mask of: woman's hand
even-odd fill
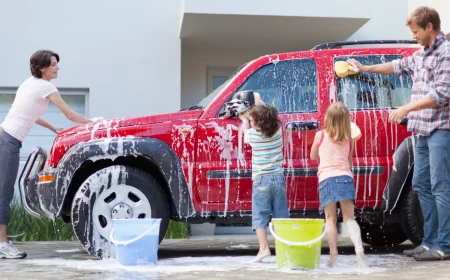
[[[102,117],[96,117],[89,119],[93,122],[103,121],[106,120]]]
[[[56,134],[57,134],[65,128],[55,127],[54,126],[51,128],[49,129],[54,132]]]
[[[57,134],[62,130],[65,128],[56,127],[47,122],[40,117],[39,117],[36,122],[36,124],[37,124],[50,130]]]

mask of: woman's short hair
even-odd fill
[[[276,108],[270,105],[265,104],[261,105],[256,105],[251,108],[249,112],[250,116],[252,117],[253,121],[257,127],[259,127],[261,133],[262,133],[267,137],[271,137],[279,130],[280,126],[280,121],[278,117],[278,112]]]
[[[30,70],[32,75],[37,78],[42,78],[42,74],[41,69],[47,67],[51,66],[51,58],[53,55],[56,59],[58,63],[60,59],[58,54],[52,51],[48,50],[38,50],[31,56],[30,61]]]

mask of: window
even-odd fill
[[[228,78],[228,76],[214,76],[213,79],[213,90],[217,89],[217,88],[225,82]]]
[[[252,90],[259,93],[265,103],[270,104],[277,108],[280,113],[309,112],[317,111],[317,81],[316,64],[313,59],[299,59],[297,60],[282,61],[265,65],[259,69],[246,80],[237,91]]]
[[[338,99],[346,104],[349,109],[354,110],[364,110],[388,108],[396,108],[410,102],[411,98],[411,90],[412,82],[410,76],[402,76],[386,75],[370,73],[361,73],[356,75],[352,75],[342,78],[337,78],[337,87]],[[335,58],[335,61],[345,61],[350,58],[354,58],[363,64],[370,65],[389,62],[396,59],[401,58],[401,56],[395,55],[374,55],[370,56],[344,57]]]
[[[212,66],[208,66],[207,69],[207,93],[209,93],[215,90],[216,89],[229,79],[230,76],[235,72],[237,67],[230,67]]]

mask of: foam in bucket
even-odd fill
[[[325,234],[323,219],[272,219],[270,226],[270,230],[275,239],[275,244],[277,264],[279,268],[300,269],[313,269],[319,266],[320,262],[322,239]]]
[[[159,231],[161,219],[113,219],[113,229],[110,238],[111,242],[115,244],[116,259],[119,264],[126,266],[130,266],[156,264],[159,241]]]

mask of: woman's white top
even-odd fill
[[[47,98],[50,94],[58,91],[54,85],[47,81],[42,79],[36,78],[32,76],[24,81],[18,89],[13,103],[4,121],[0,124],[6,132],[18,140],[23,141],[39,117],[44,113],[45,113],[48,107],[49,99]]]

